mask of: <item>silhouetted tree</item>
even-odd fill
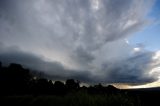
[[[46,78],[41,78],[40,76],[36,76],[36,79],[30,72],[30,70],[24,68],[19,64],[11,63],[8,67],[4,67],[1,65],[2,63],[0,62],[0,95],[4,94],[5,95],[15,95],[24,94],[43,95],[52,95],[50,94],[63,95],[69,93],[73,91],[74,92],[80,91],[84,92],[88,92],[90,94],[104,94],[109,93],[107,94],[117,93],[119,90],[113,86],[112,85],[108,85],[107,87],[102,86],[102,85],[100,82],[99,84],[94,86],[90,86],[89,88],[85,87],[80,87],[80,81],[72,79],[67,79],[65,85],[63,82],[59,81],[55,81],[53,85],[52,80],[44,79]],[[38,75],[37,73],[36,75]]]
[[[94,86],[95,88],[99,89],[103,88],[102,84],[100,82],[99,84]]]
[[[108,93],[117,93],[119,90],[115,87],[113,85],[109,85],[105,88],[107,88]]]
[[[63,83],[60,81],[55,81],[54,86],[56,89],[60,89],[65,87],[64,83]]]
[[[79,81],[76,81],[75,83],[74,79],[70,79],[66,80],[66,86],[68,90],[75,90],[79,88],[80,86],[79,85]]]
[[[15,94],[19,93],[17,94],[22,94],[28,90],[28,86],[31,78],[32,78],[29,72],[29,70],[25,69],[20,65],[18,64],[12,63],[12,65],[11,63],[7,69],[7,67],[2,69],[1,73],[0,74],[1,80],[0,78],[1,82],[0,80],[2,87],[3,85],[2,89],[8,93],[10,94],[11,93]]]
[[[0,61],[0,70],[2,67],[2,63]]]
[[[63,82],[59,81],[55,81],[54,86],[54,94],[59,94],[64,95],[66,92],[66,88]]]
[[[34,86],[34,90],[35,94],[50,94],[52,89],[53,89],[53,85],[52,82],[47,80],[48,79],[40,78],[42,79],[37,79],[35,85]]]
[[[12,65],[11,63],[8,69],[9,69],[9,72],[11,75],[10,74],[11,78],[12,78],[19,81],[26,81],[26,82],[31,80],[32,79],[32,75],[30,73],[28,69],[24,69],[21,65],[12,63]]]

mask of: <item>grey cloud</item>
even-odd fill
[[[148,75],[149,71],[147,70],[154,68],[149,65],[156,61],[151,59],[155,54],[145,51],[135,56],[134,53],[134,48],[123,40],[130,36],[135,32],[143,28],[147,25],[148,21],[145,17],[151,8],[153,0],[89,0],[24,0],[26,1],[18,0],[0,0],[0,42],[8,46],[8,47],[3,46],[1,47],[0,58],[5,62],[16,62],[27,66],[27,67],[39,70],[43,70],[50,77],[63,79],[64,78],[71,77],[90,82],[96,82],[100,81],[111,82],[145,82],[154,80],[158,77]],[[116,76],[113,80],[112,76]],[[11,47],[10,50],[7,48]],[[54,62],[47,62],[52,61]]]
[[[36,1],[31,0],[23,2],[19,0],[15,0],[15,2],[10,6],[10,0],[6,1],[2,0],[1,4],[9,5],[8,6],[3,7],[13,11],[10,12],[6,11],[2,14],[8,15],[9,19],[6,21],[14,20],[15,25],[11,25],[11,33],[7,32],[2,33],[2,39],[16,45],[20,43],[15,43],[18,39],[21,44],[21,46],[26,48],[33,49],[27,46],[27,42],[30,41],[32,45],[38,44],[43,45],[49,43],[49,45],[52,44],[53,48],[57,48],[53,45],[55,45],[62,49],[57,51],[61,52],[65,47],[69,53],[74,51],[73,49],[77,47],[82,46],[88,52],[99,49],[104,45],[110,41],[113,41],[118,39],[122,39],[143,26],[145,22],[144,19],[145,14],[141,16],[139,11],[140,10],[143,10],[143,8],[138,8],[139,10],[136,10],[136,6],[139,7],[138,0],[134,1],[133,0],[129,1],[125,0],[124,2],[116,0],[115,1],[109,0],[110,1],[103,0],[99,0],[99,9],[95,10],[93,7],[93,1],[87,0],[71,0],[67,1],[63,0],[62,1],[54,0],[50,0],[46,1],[42,0]],[[12,34],[17,38],[8,39]],[[134,24],[129,26],[124,29],[123,27],[128,25],[128,23]],[[60,41],[62,43],[57,43],[56,41]],[[134,6],[134,2],[138,4]],[[6,37],[6,33],[8,33],[8,37]],[[52,38],[51,42],[48,38]],[[142,4],[145,1],[141,0]],[[38,37],[39,41],[35,39]],[[0,27],[4,28],[4,25]]]
[[[93,54],[92,54],[83,48],[82,47],[78,47],[72,56],[71,54],[71,58],[72,57],[76,60],[74,61],[78,61],[80,63],[81,67],[85,68],[87,66],[91,63],[93,63],[91,62],[95,59],[94,58]]]
[[[158,79],[154,76],[150,76],[149,73],[148,67],[151,62],[152,64],[152,58],[155,54],[152,52],[148,52],[136,54],[135,56],[131,57],[126,60],[123,60],[112,63],[107,62],[102,64],[100,74],[96,74],[90,70],[78,70],[68,69],[59,62],[53,61],[52,62],[46,61],[44,57],[33,55],[35,54],[28,53],[23,51],[16,47],[6,47],[1,45],[0,50],[0,60],[3,64],[7,65],[10,63],[18,63],[23,65],[24,67],[29,68],[36,71],[42,72],[48,77],[51,79],[56,80],[65,80],[69,78],[73,78],[79,80],[83,82],[92,83],[96,83],[100,82],[105,83],[136,83],[136,84],[152,82],[157,80]],[[85,60],[84,63],[86,64]]]
[[[5,49],[4,50],[4,46],[1,45],[0,50],[0,60],[3,64],[4,65],[9,65],[11,63],[17,63],[22,65],[26,68],[28,68],[34,71],[38,71],[44,73],[44,75],[54,80],[65,80],[69,78],[73,78],[79,80],[87,82],[91,81],[90,77],[92,76],[90,72],[89,71],[77,70],[73,70],[67,69],[60,63],[55,61],[49,62],[42,59],[44,57],[33,55],[35,54],[28,53],[20,50],[20,49],[13,47],[5,47]]]
[[[154,53],[152,52],[144,52],[146,53],[141,53],[127,59],[128,60],[123,60],[117,63],[111,64],[109,64],[109,68],[107,67],[108,65],[106,64],[103,65],[103,69],[105,70],[107,69],[109,70],[104,72],[106,72],[106,77],[107,75],[106,80],[107,78],[109,82],[112,81],[110,82],[115,82],[119,83],[117,82],[125,83],[129,82],[130,83],[143,83],[152,82],[158,80],[158,78],[154,76],[150,76],[149,73],[150,69],[149,71],[150,66],[149,68],[150,63],[152,63],[152,58],[154,55]]]

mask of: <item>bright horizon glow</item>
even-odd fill
[[[156,82],[149,83],[140,85],[132,86],[128,86],[127,89],[134,89],[145,88],[149,88],[160,87],[160,81],[156,81]]]

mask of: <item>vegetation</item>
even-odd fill
[[[29,96],[8,96],[4,97],[1,99],[1,103],[8,105],[11,104],[17,105],[36,106],[34,105],[43,106],[138,106],[139,103],[134,99],[130,98],[129,99],[127,95],[116,94],[118,95],[90,95],[86,93],[77,93],[75,94],[71,93],[73,94],[68,94],[64,96],[54,96],[56,95],[48,96]]]
[[[80,81],[76,81],[73,79],[69,79],[64,83],[60,81],[55,81],[54,83],[50,80],[43,78],[35,76],[35,74],[31,73],[30,70],[23,68],[21,65],[13,63],[11,64],[7,67],[2,67],[1,62],[0,65],[0,105],[14,105],[33,106],[37,105],[42,106],[93,106],[117,106],[115,105],[122,106],[144,106],[155,103],[159,103],[153,98],[159,98],[160,94],[160,92],[158,91],[154,92],[151,90],[148,91],[144,90],[122,90],[118,89],[111,85],[105,87],[100,84],[94,86],[86,87],[85,86],[81,87],[80,86]]]

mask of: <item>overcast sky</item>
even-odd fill
[[[62,80],[69,78],[73,78],[85,82],[122,83],[135,83],[137,84],[153,82],[159,80],[160,76],[160,47],[158,44],[160,40],[159,34],[160,24],[160,13],[158,12],[160,4],[158,1],[154,0],[0,0],[0,60],[3,64],[7,64],[13,62],[21,64],[31,69],[43,72],[51,78]]]

